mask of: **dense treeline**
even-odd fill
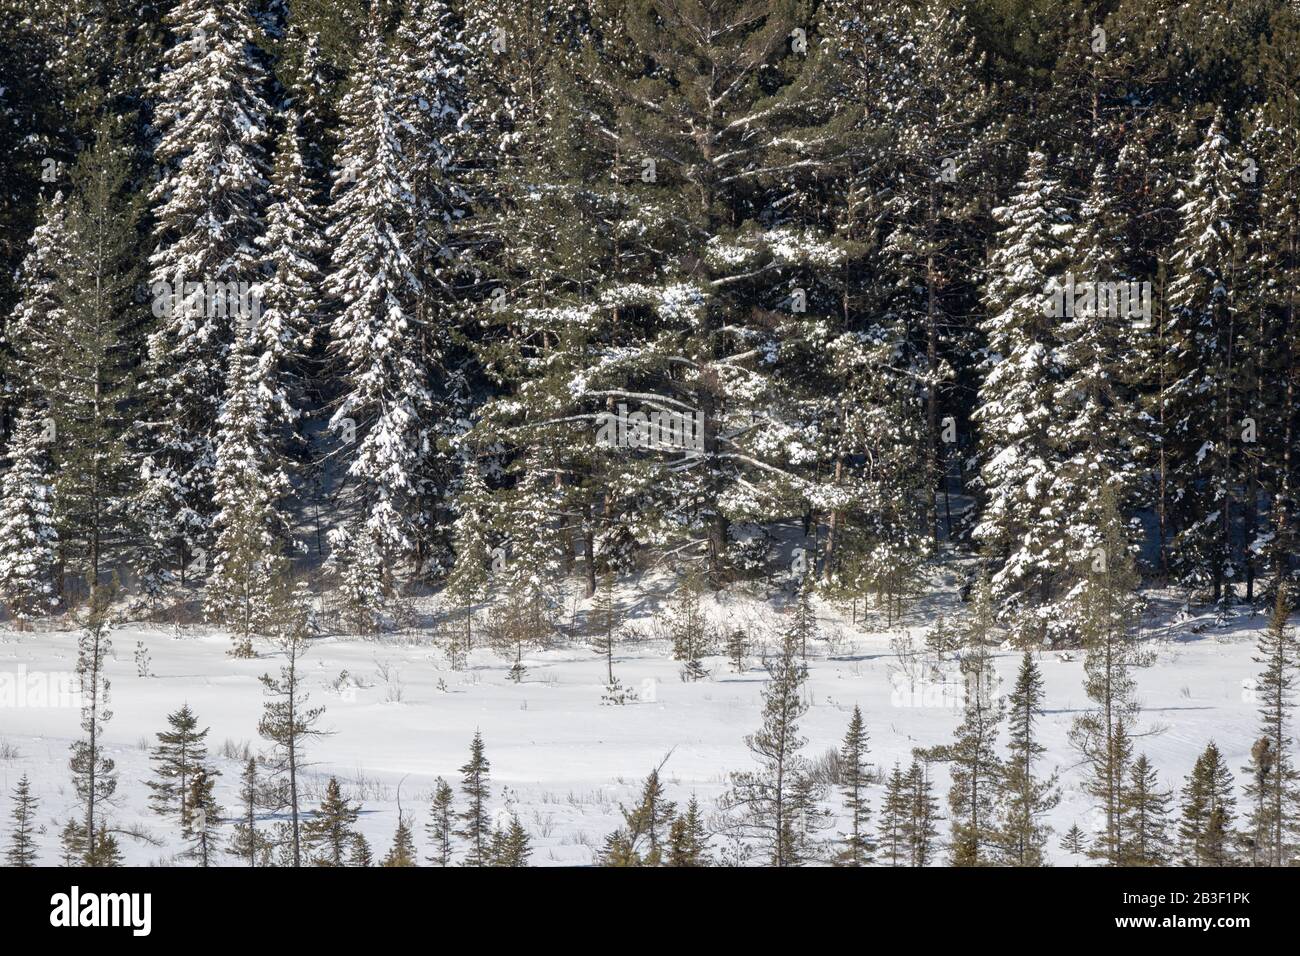
[[[517,3],[76,0],[0,7],[3,208],[0,213],[6,455],[0,588],[19,619],[78,603],[110,583],[152,603],[199,586],[208,615],[250,633],[275,569],[322,567],[350,627],[375,629],[400,588],[445,585],[467,605],[491,582],[535,631],[554,627],[560,578],[578,571],[588,582],[669,556],[699,565],[715,587],[773,566],[778,525],[802,521],[812,575],[827,593],[897,592],[939,545],[968,544],[990,560],[997,611],[1025,643],[1079,641],[1077,591],[1097,557],[1139,556],[1140,568],[1221,605],[1256,600],[1295,570],[1294,458],[1300,22],[1293,3],[1259,2],[651,2]]]

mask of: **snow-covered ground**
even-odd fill
[[[668,756],[662,774],[672,800],[696,794],[706,810],[726,788],[728,772],[753,766],[743,738],[758,727],[764,674],[755,649],[748,670],[737,674],[723,656],[708,660],[711,679],[685,684],[649,614],[632,624],[642,639],[623,645],[615,663],[616,676],[640,698],[624,706],[603,706],[605,662],[580,643],[530,654],[523,683],[510,682],[507,662],[485,649],[474,650],[468,668],[453,672],[431,639],[414,634],[371,640],[324,637],[313,642],[304,660],[312,704],[327,708],[320,726],[334,733],[310,744],[309,809],[332,774],[365,806],[360,825],[379,857],[390,845],[400,796],[403,812],[416,814],[421,855],[428,850],[423,828],[432,784],[441,775],[456,788],[474,731],[482,731],[491,768],[494,812],[517,813],[533,839],[533,865],[592,864],[605,836],[620,824],[619,805],[631,803],[644,775]],[[173,863],[181,846],[177,828],[147,808],[148,751],[169,712],[187,702],[209,731],[209,749],[221,774],[217,798],[229,814],[236,805],[241,752],[263,748],[256,729],[264,697],[257,676],[278,671],[279,660],[266,645],[253,660],[232,660],[224,633],[123,625],[112,632],[111,711],[106,744],[121,776],[111,817],[117,826],[140,825],[165,843],[162,848],[123,839],[128,864]],[[920,646],[933,602],[895,628],[866,630],[835,607],[818,604],[826,641],[810,652],[804,753],[812,758],[838,747],[854,704],[861,707],[870,733],[872,760],[882,768],[909,761],[912,749],[946,742],[960,717],[957,687],[922,661],[911,683],[894,648],[904,633]],[[1166,787],[1178,787],[1208,740],[1215,739],[1235,773],[1245,764],[1255,727],[1253,643],[1266,616],[1244,616],[1222,629],[1165,610],[1151,640],[1156,662],[1138,673],[1143,715],[1137,747],[1152,759]],[[0,702],[0,784],[6,796],[25,772],[40,802],[42,861],[57,861],[59,826],[73,813],[74,797],[67,769],[68,746],[79,734],[76,706],[42,706],[30,693]],[[1072,717],[1089,705],[1082,689],[1082,655],[1047,652],[1041,656],[1047,695],[1041,738],[1062,775],[1064,796],[1052,819],[1058,835],[1075,822],[1088,831],[1093,819],[1067,735]],[[0,632],[0,676],[59,675],[76,666],[74,631]],[[733,594],[705,602],[717,623],[771,634],[782,623],[773,604]],[[1003,693],[1010,689],[1019,657],[1009,649],[997,655]],[[148,676],[140,676],[135,656],[139,641],[149,654]],[[935,769],[936,794],[945,798],[948,781],[941,765]],[[1061,851],[1052,839],[1055,863],[1080,863]],[[6,825],[9,800],[0,799]]]

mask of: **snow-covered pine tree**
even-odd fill
[[[849,820],[849,826],[842,849],[837,858],[838,864],[850,866],[863,866],[873,862],[876,845],[870,830],[870,802],[866,791],[870,781],[870,768],[866,761],[868,750],[868,737],[859,707],[855,705],[839,754],[840,787]]]
[[[134,503],[149,543],[140,572],[154,580],[209,548],[213,498],[214,443],[227,353],[238,314],[250,308],[258,261],[254,240],[261,231],[267,185],[265,154],[269,108],[263,96],[267,80],[255,47],[256,29],[245,0],[180,0],[165,16],[173,41],[156,85],[154,119],[159,138],[153,154],[161,174],[151,193],[156,248],[149,259],[149,280],[157,324],[149,338],[143,378],[148,409],[142,438],[141,481]]]
[[[1233,778],[1216,744],[1212,740],[1197,759],[1183,789],[1178,835],[1180,862],[1188,866],[1229,866],[1235,850],[1234,843],[1235,800]]]
[[[1042,818],[1059,803],[1058,774],[1054,769],[1046,778],[1035,775],[1035,764],[1047,752],[1036,732],[1036,723],[1041,718],[1044,693],[1041,673],[1031,652],[1025,651],[1014,688],[1007,702],[1009,731],[1008,752],[999,784],[1002,794],[1002,810],[999,841],[1003,861],[1014,866],[1046,866],[1045,851],[1052,829]]]
[[[0,594],[10,615],[23,627],[32,618],[48,615],[59,603],[58,582],[58,534],[48,446],[56,438],[50,434],[51,422],[44,405],[28,404],[22,409],[6,451],[9,467],[0,478],[0,537],[9,544],[0,553]]]
[[[167,715],[169,729],[156,733],[157,743],[150,754],[155,780],[145,781],[150,790],[150,807],[161,816],[175,814],[183,827],[190,816],[189,796],[191,791],[190,783],[200,770],[205,770],[210,778],[219,774],[207,766],[207,753],[206,738],[210,728],[198,729],[198,719],[186,704],[179,709]]]
[[[449,623],[447,637],[449,646],[448,655],[455,667],[473,647],[473,629],[474,605],[486,596],[488,581],[488,569],[491,556],[489,545],[489,494],[479,463],[469,457],[461,466],[462,486],[457,501],[457,513],[452,526],[453,547],[455,558],[443,591],[449,607],[458,610],[462,619],[461,624]]]
[[[1171,520],[1175,530],[1171,543],[1171,563],[1180,582],[1217,602],[1232,602],[1235,585],[1244,570],[1231,533],[1241,463],[1238,449],[1246,398],[1242,393],[1243,355],[1249,325],[1238,301],[1239,259],[1242,252],[1242,165],[1237,151],[1228,140],[1222,111],[1211,121],[1193,156],[1189,177],[1177,197],[1184,222],[1169,252],[1170,280],[1166,296],[1169,308],[1168,345],[1172,367],[1166,402],[1165,442],[1169,449]]]
[[[879,122],[889,140],[876,175],[888,178],[889,188],[883,211],[889,230],[881,246],[893,288],[889,301],[906,329],[909,360],[918,370],[916,390],[925,407],[924,449],[926,521],[936,544],[940,535],[940,491],[950,465],[941,414],[955,406],[955,376],[968,370],[972,348],[968,316],[979,274],[970,268],[980,257],[982,214],[977,198],[990,174],[989,139],[1002,127],[991,120],[992,95],[978,73],[981,66],[974,36],[960,12],[943,2],[926,2],[913,9],[871,4],[862,12],[885,21],[898,34],[896,45],[884,39],[875,53],[890,69],[872,72],[867,101],[888,104]],[[874,24],[852,4],[856,30],[865,32]],[[951,512],[943,508],[944,525],[951,534]]]
[[[486,866],[490,864],[491,823],[487,811],[487,804],[490,794],[489,772],[490,764],[486,757],[481,733],[476,732],[471,744],[470,760],[459,769],[462,775],[461,790],[467,800],[467,807],[456,816],[462,825],[454,833],[468,844],[467,854],[461,865],[470,866]]]
[[[325,255],[324,229],[302,152],[301,115],[290,112],[278,140],[263,233],[256,238],[260,268],[265,275],[256,287],[259,312],[250,328],[253,340],[250,350],[256,360],[262,402],[266,407],[268,436],[281,454],[297,453],[301,435],[308,369],[306,363],[316,338],[321,335],[323,273],[320,265]]]
[[[807,740],[799,735],[798,721],[808,707],[802,696],[802,686],[806,676],[806,666],[798,659],[799,645],[790,631],[784,634],[779,654],[770,659],[767,666],[769,678],[763,689],[763,725],[756,733],[746,738],[746,745],[760,766],[759,770],[731,773],[731,788],[722,800],[723,811],[731,815],[730,825],[761,848],[773,866],[795,866],[803,862],[803,848],[798,830],[801,816],[811,802],[821,800],[821,788],[815,785],[805,793],[803,802],[795,800],[796,785],[811,774],[808,761],[797,753]]]
[[[281,455],[272,436],[273,423],[268,395],[275,391],[274,371],[258,359],[254,327],[240,326],[231,350],[225,395],[217,421],[214,499],[218,509],[211,524],[215,532],[212,572],[206,587],[205,606],[209,616],[231,629],[234,657],[253,657],[252,634],[265,631],[275,587],[287,569],[284,554],[290,533],[284,503],[289,490]]]
[[[13,806],[11,812],[13,827],[5,853],[6,865],[13,867],[32,867],[36,865],[37,855],[33,836],[34,830],[34,822],[40,802],[32,795],[30,782],[27,774],[23,774],[14,788],[12,796]]]
[[[455,449],[456,440],[468,423],[470,396],[464,366],[467,357],[459,338],[463,310],[456,305],[458,225],[469,211],[469,197],[461,183],[464,160],[456,155],[466,103],[464,58],[467,52],[459,37],[459,19],[445,0],[403,0],[394,42],[393,62],[402,118],[402,155],[417,211],[412,226],[410,259],[425,293],[415,299],[416,324],[429,393],[428,424],[429,444],[421,466],[421,481],[414,504],[416,560],[421,573],[442,572],[451,564],[446,530],[459,462]]]
[[[302,841],[313,865],[341,867],[346,865],[355,840],[356,832],[354,828],[360,812],[360,807],[350,803],[342,793],[337,778],[332,775],[326,785],[325,794],[315,814],[302,825]]]
[[[327,233],[333,256],[325,288],[336,309],[331,328],[331,353],[340,366],[342,393],[329,423],[347,463],[342,499],[346,516],[342,526],[331,533],[330,565],[359,606],[357,615],[377,615],[393,588],[393,572],[413,556],[418,519],[412,504],[421,492],[424,464],[430,450],[429,414],[431,398],[417,300],[425,290],[413,259],[414,227],[421,211],[409,180],[408,157],[403,154],[399,76],[377,7],[372,11],[349,90],[341,103],[342,126]]]
[[[1055,498],[1053,491],[1056,470],[1049,437],[1054,420],[1055,384],[1060,380],[1055,323],[1048,313],[1050,282],[1060,282],[1066,265],[1071,227],[1064,205],[1063,187],[1050,172],[1048,156],[1032,151],[1021,181],[1007,204],[993,211],[1001,228],[989,258],[985,294],[987,313],[980,326],[987,337],[988,367],[973,415],[979,426],[982,459],[983,509],[974,535],[1002,564],[993,577],[994,596],[1010,620],[1013,640],[1025,646],[1040,645],[1051,627],[1049,601],[1055,580],[1069,561],[1062,526],[1068,504]]]
[[[1139,465],[1146,457],[1153,437],[1147,419],[1138,409],[1134,389],[1139,377],[1135,362],[1142,355],[1140,338],[1150,335],[1148,317],[1141,312],[1141,297],[1129,294],[1146,279],[1131,274],[1127,235],[1128,219],[1121,206],[1109,167],[1098,163],[1074,233],[1068,275],[1073,281],[1064,294],[1076,293],[1057,329],[1061,381],[1056,383],[1049,432],[1054,467],[1053,514],[1062,513],[1063,550],[1057,553],[1064,562],[1052,610],[1046,616],[1048,638],[1054,644],[1076,645],[1082,624],[1073,616],[1080,608],[1070,591],[1086,574],[1104,540],[1105,503],[1108,495],[1123,516],[1134,502]]]
[[[1300,460],[1293,451],[1296,438],[1296,382],[1290,372],[1300,358],[1300,108],[1296,92],[1300,87],[1300,12],[1289,4],[1273,9],[1267,32],[1258,45],[1262,104],[1253,118],[1244,148],[1248,169],[1258,169],[1258,215],[1248,260],[1248,283],[1243,291],[1249,295],[1260,327],[1254,337],[1256,345],[1248,359],[1264,366],[1262,388],[1252,415],[1259,424],[1258,447],[1242,448],[1258,461],[1259,490],[1268,502],[1268,519],[1246,528],[1246,556],[1267,559],[1276,580],[1295,577],[1295,558],[1300,552],[1300,527],[1297,523],[1296,495],[1300,482]]]

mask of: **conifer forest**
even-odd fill
[[[0,0],[0,860],[9,867],[1284,867],[1300,865],[1300,8],[1296,0]]]

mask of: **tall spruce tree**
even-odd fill
[[[467,854],[462,864],[466,866],[486,866],[490,864],[491,837],[491,825],[486,806],[490,795],[489,771],[491,765],[486,757],[481,733],[477,731],[471,743],[470,760],[459,769],[462,775],[461,790],[467,801],[465,809],[458,815],[461,825],[455,834],[468,844]]]
[[[216,425],[224,383],[223,373],[238,314],[249,310],[257,269],[256,235],[261,231],[267,185],[265,149],[269,108],[264,98],[267,79],[255,43],[257,29],[243,0],[180,0],[164,18],[173,40],[155,88],[154,124],[159,132],[154,155],[161,176],[150,192],[156,247],[149,259],[149,281],[157,323],[149,337],[143,382],[150,412],[143,421],[141,483],[134,500],[150,546],[143,552],[141,573],[155,579],[205,553],[210,546]]]
[[[836,860],[843,865],[864,866],[874,861],[875,843],[870,830],[870,805],[866,790],[870,781],[870,769],[866,762],[868,739],[859,707],[855,706],[839,753],[840,786],[849,820],[849,830],[844,840],[844,846]]]
[[[1041,673],[1031,652],[1025,651],[1014,688],[1007,702],[1009,731],[1008,756],[1004,762],[1001,783],[1003,807],[1000,823],[1000,846],[1004,861],[1012,866],[1042,866],[1047,864],[1045,850],[1052,831],[1043,818],[1059,803],[1058,774],[1054,769],[1047,777],[1036,776],[1035,765],[1047,752],[1036,732],[1036,725],[1042,715],[1044,692]]]

